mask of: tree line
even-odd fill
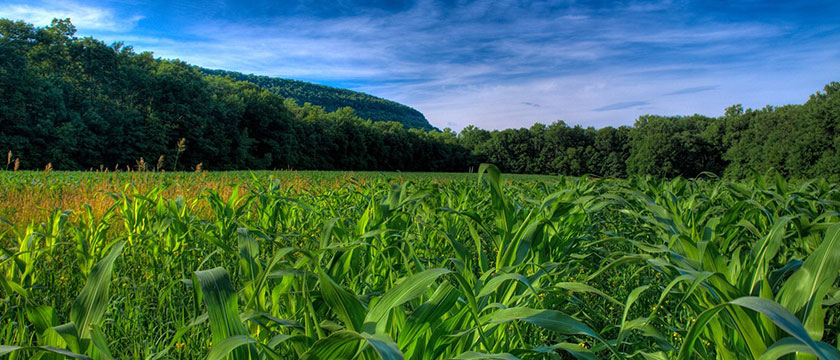
[[[661,177],[694,177],[707,173],[735,178],[749,177],[755,172],[764,173],[772,169],[785,176],[802,179],[820,177],[840,180],[840,82],[831,82],[802,105],[768,106],[762,109],[745,109],[740,105],[729,106],[722,117],[645,115],[638,118],[632,127],[583,128],[579,126],[571,127],[560,121],[550,125],[536,124],[529,128],[489,131],[467,126],[458,136],[460,144],[467,147],[479,160],[498,164],[507,172],[625,177],[631,175],[651,175]]]
[[[696,177],[705,172],[740,178],[773,169],[793,178],[840,177],[840,83],[832,82],[802,105],[791,105],[754,110],[732,105],[722,117],[645,115],[632,126],[596,128],[567,125],[562,121],[525,128],[487,131],[470,125],[461,131],[408,128],[399,122],[366,120],[350,107],[337,107],[331,112],[318,104],[302,103],[227,73],[211,73],[177,60],[155,59],[150,52],[137,53],[123,43],[106,44],[90,37],[78,38],[69,20],[56,20],[49,26],[38,28],[24,22],[0,19],[0,150],[10,150],[23,169],[41,169],[48,163],[61,170],[137,167],[141,157],[149,168],[178,169],[194,168],[199,163],[207,170],[255,169],[384,170],[415,171],[467,171],[483,161],[496,164],[505,172],[623,177],[637,175]]]

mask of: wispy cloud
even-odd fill
[[[720,87],[716,85],[710,86],[701,86],[685,88],[664,94],[666,96],[681,95],[690,94],[694,94],[702,92],[714,90]]]
[[[41,3],[13,3],[0,5],[0,17],[15,19],[23,19],[38,26],[49,25],[54,18],[63,19],[69,17],[75,26],[88,30],[94,30],[116,32],[130,31],[136,26],[137,22],[143,18],[142,16],[131,16],[127,17],[119,16],[108,8],[89,6],[67,1],[49,1]]]
[[[608,105],[593,109],[593,111],[603,112],[604,111],[620,110],[637,107],[651,104],[646,101],[630,101],[628,102],[621,102]]]

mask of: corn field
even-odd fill
[[[789,181],[772,173],[737,182],[713,178],[661,180],[652,178],[610,179],[503,176],[493,165],[482,165],[477,174],[452,176],[380,174],[336,175],[317,173],[291,176],[280,173],[207,173],[203,174],[0,172],[0,345],[0,358],[23,359],[487,359],[840,359],[840,185],[824,181]]]

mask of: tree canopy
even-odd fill
[[[349,106],[327,111],[324,107],[306,103],[302,105],[249,82],[236,81],[229,76],[207,75],[195,67],[177,60],[155,59],[151,53],[135,53],[131,47],[118,43],[109,45],[92,38],[77,38],[70,20],[55,20],[49,27],[37,28],[20,21],[0,20],[0,148],[10,150],[20,161],[23,168],[41,168],[49,162],[56,169],[80,169],[134,166],[141,158],[156,167],[158,158],[164,169],[177,169],[176,159],[186,169],[201,163],[205,169],[317,169],[435,171],[462,171],[467,168],[469,151],[458,145],[455,133],[407,128],[398,122],[374,122],[363,119]],[[184,138],[184,152],[177,148]]]

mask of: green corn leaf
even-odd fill
[[[621,306],[625,306],[620,302],[602,291],[595,288],[589,285],[583,283],[573,282],[559,282],[554,284],[554,287],[566,290],[575,292],[588,293],[592,293],[598,295],[611,302],[615,304]]]
[[[261,323],[257,320],[262,320],[289,328],[302,329],[302,327],[299,322],[292,320],[281,319],[264,312],[254,311],[248,311],[239,314],[240,321],[244,323],[250,321]]]
[[[771,346],[760,356],[759,360],[775,360],[789,354],[798,353],[804,353],[816,355],[809,346],[797,339],[792,337],[787,337],[778,341]]]
[[[371,333],[378,333],[378,324],[387,316],[392,309],[420,296],[428,290],[431,285],[441,276],[451,272],[450,270],[439,268],[429,269],[404,279],[400,283],[388,290],[370,310],[365,318],[364,325],[365,331]]]
[[[79,332],[79,338],[84,339],[90,338],[90,325],[100,323],[104,315],[110,300],[110,287],[113,265],[123,249],[125,242],[119,241],[113,245],[108,255],[101,260],[92,268],[85,285],[81,292],[71,307],[70,318],[71,322],[76,325]]]
[[[73,352],[63,349],[57,348],[50,346],[40,346],[32,348],[44,352],[56,354],[71,358],[83,360],[91,360],[91,358],[85,355]]]
[[[752,293],[756,285],[760,281],[765,280],[766,274],[769,273],[768,264],[778,251],[785,234],[785,229],[792,219],[792,217],[781,217],[776,220],[776,222],[767,235],[755,243],[751,252],[752,260],[751,265],[752,273],[749,280],[749,292]]]
[[[766,316],[778,326],[798,340],[812,348],[815,354],[819,356],[823,359],[840,359],[840,351],[831,347],[829,352],[812,339],[804,328],[801,322],[785,308],[774,301],[756,297],[743,297],[732,301],[730,303],[744,307],[760,313]]]
[[[301,356],[301,360],[321,360],[344,359],[354,358],[358,350],[358,343],[365,340],[376,352],[382,360],[402,360],[404,357],[395,343],[386,335],[379,334],[373,335],[346,330],[335,332],[329,336],[315,342],[309,350]]]
[[[639,352],[645,360],[668,360],[668,358],[662,351],[654,353],[640,352]]]
[[[78,353],[82,352],[81,340],[78,335],[79,333],[78,329],[74,323],[70,322],[65,324],[53,327],[52,331],[63,339],[63,345],[72,352]],[[55,344],[62,343],[61,341]]]
[[[328,275],[321,271],[319,275],[322,296],[330,307],[345,324],[349,330],[360,331],[364,322],[366,314],[366,310],[364,306],[355,295],[334,282]]]
[[[23,347],[19,346],[0,345],[0,356],[10,354],[13,352],[23,349]]]
[[[323,228],[322,233],[320,239],[320,248],[326,248],[330,241],[332,236],[333,230],[336,226],[336,224],[339,219],[337,218],[330,218],[326,223]]]
[[[755,297],[742,297],[729,302],[718,305],[703,312],[689,330],[679,351],[678,359],[691,359],[694,344],[701,334],[706,325],[720,312],[728,306],[737,305],[760,313],[767,317],[783,330],[792,335],[794,339],[804,346],[808,347],[812,353],[823,359],[840,359],[840,351],[832,347],[818,344],[824,344],[811,339],[799,320],[785,308],[771,300]],[[793,340],[787,340],[781,347],[789,347]]]
[[[605,342],[600,335],[583,323],[567,315],[555,310],[544,310],[521,307],[515,307],[497,311],[482,318],[482,323],[500,324],[509,322],[515,320],[523,321],[534,325],[564,334],[577,334],[590,336],[600,341]]]
[[[274,349],[279,345],[283,343],[290,342],[288,343],[297,342],[308,344],[311,344],[312,339],[304,335],[298,335],[278,334],[271,338],[266,345],[270,348]]]
[[[501,274],[495,276],[487,282],[476,297],[479,298],[488,295],[492,293],[503,283],[510,280],[515,280],[520,282],[525,285],[536,295],[536,292],[531,285],[527,278],[520,274],[516,273],[509,273],[507,274]]]
[[[597,358],[590,350],[577,344],[567,343],[560,343],[551,347],[563,350],[575,357],[576,359],[591,360],[596,360]]]
[[[48,329],[56,325],[57,320],[52,307],[48,306],[28,306],[26,309],[27,318],[34,325],[36,330],[39,334],[44,333]]]
[[[236,336],[231,336],[217,343],[214,343],[209,352],[206,359],[209,360],[221,360],[228,359],[231,354],[238,349],[244,346],[248,347],[252,347],[257,341],[246,335],[234,335]],[[245,358],[234,357],[232,358],[237,360],[241,359],[249,359]],[[257,356],[250,359],[259,359]]]
[[[63,349],[58,348],[50,346],[18,346],[0,345],[0,356],[7,355],[17,351],[24,350],[29,350],[37,352],[43,352],[61,355],[66,357],[83,360],[92,360],[90,357]]]
[[[407,317],[405,325],[400,331],[399,341],[402,348],[405,349],[404,345],[413,341],[418,337],[426,330],[430,328],[432,323],[439,321],[443,315],[452,310],[458,299],[461,294],[456,288],[448,283],[442,283],[435,291],[433,295],[427,301],[417,308]]]
[[[195,279],[193,283],[198,284],[208,311],[209,316],[213,343],[220,343],[230,337],[240,335],[249,336],[247,329],[239,319],[237,295],[232,286],[227,272],[223,267],[208,270],[195,272]],[[257,358],[256,346],[250,345],[243,347],[236,347],[231,358],[238,359]]]
[[[784,284],[778,296],[779,303],[795,314],[799,315],[799,319],[805,322],[811,336],[818,338],[822,337],[822,326],[824,322],[824,313],[814,310],[820,310],[824,298],[837,277],[840,269],[840,224],[835,224],[829,228],[822,242],[812,254],[807,257],[802,265]],[[819,332],[815,328],[810,324],[820,324]]]
[[[259,251],[259,246],[253,235],[245,228],[238,228],[237,233],[238,245],[240,261],[240,268],[244,277],[250,282],[257,282],[257,277],[261,271],[258,261]]]
[[[90,332],[93,345],[98,352],[99,358],[102,360],[113,360],[114,358],[110,351],[105,335],[97,324],[90,324],[91,332]]]
[[[513,208],[508,200],[504,195],[502,188],[501,172],[495,165],[483,163],[479,166],[478,173],[480,183],[486,173],[489,178],[487,181],[490,187],[493,207],[497,228],[507,233],[512,232],[514,219]]]
[[[487,354],[478,352],[468,351],[450,359],[457,360],[519,360],[519,358],[511,354],[507,353],[491,354]]]
[[[557,350],[561,350],[571,355],[576,359],[591,360],[597,360],[598,358],[588,348],[581,346],[583,344],[574,344],[566,342],[562,342],[554,345],[535,347],[522,351],[525,352],[532,352],[546,354],[556,355]]]
[[[626,320],[629,313],[631,307],[637,300],[642,293],[650,287],[648,285],[644,285],[636,288],[629,294],[625,304],[619,333],[618,338],[619,343],[623,340],[626,335]]]
[[[380,334],[375,334],[373,335],[365,333],[360,334],[376,352],[382,360],[403,360],[404,356],[397,345],[388,335]]]
[[[607,265],[602,267],[587,278],[587,282],[591,281],[601,274],[607,272],[612,268],[621,265],[634,262],[640,262],[646,260],[650,256],[633,254],[634,255],[628,255],[613,261]]]
[[[343,359],[349,359],[355,356],[358,350],[358,342],[362,339],[358,333],[350,331],[338,331],[325,338],[318,340],[301,356],[301,360],[320,360]]]
[[[506,266],[511,266],[521,264],[527,256],[531,248],[543,234],[546,226],[546,221],[537,221],[529,222],[530,218],[533,214],[532,211],[525,220],[522,227],[514,236],[513,241],[507,245],[503,259],[497,265],[497,269]]]
[[[34,326],[38,334],[38,344],[46,346],[50,346],[62,348],[67,346],[67,344],[60,334],[53,329],[57,321],[53,308],[49,306],[27,306],[26,311],[27,317]],[[58,359],[58,355],[47,356],[47,359]],[[73,338],[77,338],[74,330]]]

